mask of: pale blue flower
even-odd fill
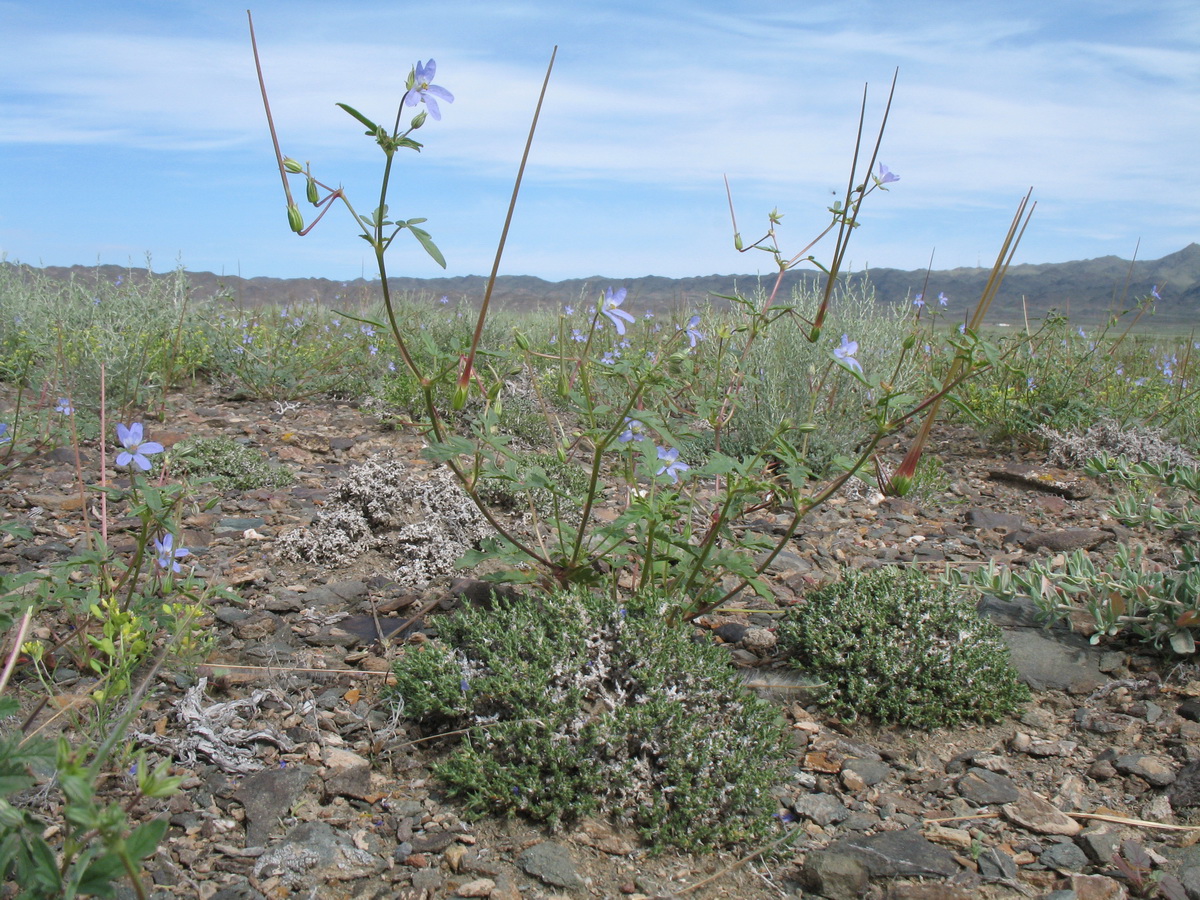
[[[1158,291],[1157,285],[1154,285],[1151,290],[1151,296],[1156,300],[1162,300],[1160,293]]]
[[[622,443],[627,443],[631,441],[641,442],[645,439],[644,431],[645,427],[643,423],[627,416],[624,420],[626,427],[625,431],[618,437],[618,441]]]
[[[943,292],[939,292],[938,297],[938,303],[940,307],[944,308],[948,305],[949,299]]]
[[[678,460],[679,452],[677,448],[668,449],[663,447],[657,447],[657,458],[665,464],[657,471],[656,475],[668,475],[674,484],[678,482],[680,473],[689,469],[688,465]]]
[[[925,304],[922,293],[918,293],[915,297],[913,301],[913,306],[919,309],[922,308]]]
[[[858,342],[849,340],[847,334],[842,334],[842,345],[833,349],[833,354],[836,360],[841,364],[861,374],[863,373],[861,365],[856,358],[859,347]]]
[[[9,424],[0,422],[0,444],[11,442],[11,437],[8,433]]]
[[[449,299],[447,295],[443,295],[443,296],[439,298],[439,304],[445,305],[449,303]]]
[[[132,462],[145,472],[151,468],[148,456],[163,452],[164,448],[160,443],[143,441],[143,425],[136,422],[127,427],[123,424],[118,424],[116,428],[118,437],[124,449],[116,458],[116,466],[126,466]]]
[[[71,415],[75,411],[68,398],[60,397],[54,411],[64,415]]]
[[[626,323],[632,324],[635,320],[633,316],[619,308],[626,298],[627,290],[623,287],[614,293],[610,286],[606,292],[600,311],[611,321],[619,335],[624,336],[626,329]]]
[[[686,333],[689,339],[691,348],[694,348],[699,341],[703,340],[703,335],[698,329],[701,320],[699,315],[695,315],[690,318],[687,326]]]
[[[879,173],[876,177],[876,182],[882,186],[889,183],[893,183],[900,180],[899,176],[892,173],[886,165],[881,162],[879,165]]]
[[[190,555],[190,551],[185,548],[174,549],[174,535],[168,532],[163,535],[162,539],[154,541],[158,567],[165,569],[169,567],[175,573],[181,572],[181,565],[178,560]]]
[[[431,84],[436,73],[436,62],[431,58],[427,64],[417,63],[411,75],[412,84],[405,96],[405,106],[415,106],[418,101],[426,105],[431,116],[436,120],[440,120],[441,114],[436,98],[440,98],[446,102],[454,102],[454,96],[442,86]]]
[[[570,316],[574,314],[574,308],[570,305],[564,305],[564,315]]]

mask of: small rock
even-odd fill
[[[1172,806],[1176,809],[1190,808],[1200,806],[1200,762],[1192,762],[1179,771],[1174,782],[1171,786],[1168,796]]]
[[[1020,795],[1014,783],[1008,777],[980,768],[971,768],[959,781],[957,785],[958,793],[970,802],[979,806],[1000,805],[1017,801]]]
[[[520,854],[517,860],[518,865],[528,874],[548,884],[568,889],[583,889],[585,884],[579,875],[569,852],[564,846],[548,841],[544,841],[529,848]]]
[[[1015,880],[1018,872],[1018,864],[1010,855],[994,847],[988,847],[981,852],[977,860],[980,876],[986,881],[994,882],[999,881],[1003,882]]]
[[[770,629],[759,627],[751,627],[746,629],[742,639],[742,644],[744,648],[760,655],[768,653],[775,648],[777,641],[776,635]]]
[[[1046,549],[1055,552],[1066,552],[1078,549],[1091,549],[1113,539],[1113,535],[1109,532],[1098,529],[1066,529],[1052,532],[1037,532],[1027,537],[1020,542],[1021,547],[1026,550]]]
[[[1128,893],[1125,887],[1119,882],[1106,876],[1096,875],[1084,875],[1076,874],[1071,876],[1071,888],[1075,895],[1076,900],[1126,900]]]
[[[1031,791],[1019,790],[1019,799],[1002,807],[1003,816],[1017,826],[1038,834],[1055,834],[1073,837],[1082,830],[1079,823],[1055,807],[1046,799]]]
[[[496,885],[495,882],[487,878],[480,878],[459,886],[456,891],[458,896],[466,898],[490,897],[495,889]]]
[[[1161,758],[1148,755],[1132,754],[1119,757],[1114,761],[1114,765],[1118,772],[1128,775],[1135,775],[1142,778],[1152,785],[1159,787],[1164,787],[1173,783],[1177,777],[1174,769],[1169,762]]]
[[[822,827],[842,821],[848,817],[851,812],[835,797],[827,793],[803,794],[793,801],[792,808],[798,814],[814,822]]]
[[[1120,835],[1106,827],[1094,827],[1086,830],[1075,838],[1076,842],[1092,862],[1102,865],[1107,865],[1120,846]]]
[[[1075,844],[1070,842],[1064,842],[1051,845],[1045,849],[1039,858],[1041,864],[1064,873],[1072,873],[1081,871],[1089,864],[1089,860],[1085,852]]]
[[[829,900],[856,900],[861,897],[869,882],[869,873],[863,862],[856,855],[825,850],[808,854],[802,874],[806,884],[812,891]]]

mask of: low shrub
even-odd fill
[[[803,604],[789,610],[779,628],[779,645],[796,667],[822,680],[817,700],[830,712],[850,721],[865,716],[879,721],[925,728],[955,725],[966,720],[994,720],[1011,711],[1029,697],[1028,689],[1017,679],[998,628],[980,617],[968,596],[931,582],[919,572],[887,568],[867,571],[847,571],[840,580],[808,593]]]
[[[771,792],[784,756],[781,721],[771,705],[745,692],[719,648],[690,641],[686,629],[665,625],[658,609],[576,591],[546,599],[496,600],[493,609],[467,608],[440,622],[438,641],[409,648],[395,665],[394,702],[429,731],[467,729],[464,739],[436,771],[472,813],[519,813],[555,826],[588,814],[607,814],[635,827],[652,846],[704,849],[760,837],[766,833],[775,805]]]

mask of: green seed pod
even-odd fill
[[[290,229],[297,233],[303,232],[304,227],[304,222],[303,217],[298,207],[293,204],[289,204],[288,209],[288,218]]]
[[[456,411],[460,411],[465,407],[468,397],[469,389],[469,385],[459,385],[456,389],[452,399],[452,408]]]
[[[908,350],[912,349],[916,342],[916,334],[908,334],[902,343],[903,349]]]
[[[302,172],[303,168],[299,162],[289,157],[283,159],[283,166],[288,173],[294,174],[298,174]]]
[[[743,242],[740,233],[735,233],[734,240],[734,245],[736,250],[741,251],[743,248]]]
[[[514,330],[514,341],[521,350],[528,352],[530,348],[528,339],[520,330]]]
[[[319,204],[319,197],[316,182],[310,177],[307,182],[306,196],[309,202],[315,206]]]

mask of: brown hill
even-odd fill
[[[1074,321],[1094,322],[1147,296],[1156,284],[1163,299],[1155,304],[1155,320],[1163,324],[1189,324],[1200,322],[1200,244],[1195,243],[1158,260],[1132,262],[1113,256],[1063,263],[1012,266],[994,306],[990,320],[1019,320],[1025,307],[1030,317],[1039,319],[1052,310],[1068,313]],[[598,295],[607,286],[627,287],[634,310],[694,307],[720,295],[752,291],[760,281],[757,275],[713,275],[674,279],[656,276],[622,279],[601,276],[552,282],[532,276],[500,276],[493,300],[504,308],[525,310],[563,305]],[[187,280],[194,297],[227,296],[246,307],[314,300],[333,306],[378,298],[378,283],[360,279],[344,282],[313,278],[284,279],[219,276],[205,272],[187,272]],[[952,309],[960,312],[970,307],[982,292],[989,270],[981,268],[960,268],[927,272],[880,268],[844,276],[847,283],[868,281],[880,302],[902,302],[925,289],[931,297],[942,291],[952,299]],[[425,279],[397,277],[389,280],[394,290],[434,299],[445,295],[456,301],[479,302],[487,281],[482,275]],[[118,266],[19,268],[24,274],[88,282],[145,279],[146,269],[125,269]],[[787,293],[796,284],[819,285],[823,278],[808,272],[793,271],[786,274]],[[769,287],[769,275],[761,280]]]

